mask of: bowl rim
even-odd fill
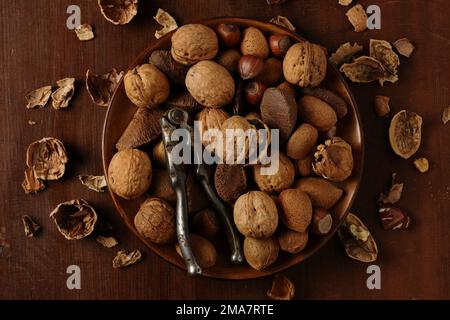
[[[232,274],[227,276],[215,273],[210,273],[207,269],[203,270],[202,276],[207,278],[227,280],[245,280],[261,278],[275,274],[286,270],[306,260],[322,248],[336,233],[350,211],[360,188],[364,168],[365,148],[363,127],[359,108],[347,82],[337,68],[327,59],[327,68],[331,68],[346,91],[355,111],[355,116],[360,143],[360,168],[356,178],[355,189],[349,201],[348,206],[337,225],[326,235],[322,237],[313,250],[303,254],[300,259],[291,259],[290,261],[274,267],[268,272],[261,270],[251,276],[237,277]],[[250,25],[257,28],[268,29],[277,29],[281,32],[287,34],[292,38],[298,41],[309,41],[298,34],[281,26],[271,23],[243,17],[231,16],[220,16],[218,17],[204,19],[186,23],[190,23],[203,24],[208,26],[223,23],[235,23],[241,26]],[[172,259],[158,253],[150,246],[147,243],[130,222],[131,220],[117,200],[116,196],[108,186],[108,192],[121,219],[132,232],[154,254],[170,264],[186,272],[185,266],[178,263]],[[123,76],[116,88],[108,105],[103,126],[102,135],[102,164],[105,177],[108,185],[108,165],[106,157],[106,150],[105,146],[106,132],[110,118],[112,106],[116,97],[116,94],[125,78]],[[134,58],[125,73],[135,67],[153,51],[158,49],[160,42],[172,36],[176,29],[160,38],[153,41]]]

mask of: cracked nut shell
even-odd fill
[[[335,182],[340,182],[345,180],[352,174],[353,168],[353,160],[352,149],[350,145],[342,139],[338,137],[334,137],[334,138],[327,140],[324,145],[319,145],[315,154],[314,155],[313,169],[316,174],[320,175],[326,179]]]
[[[65,171],[65,165],[68,160],[67,154],[63,143],[58,139],[51,137],[47,137],[30,144],[27,150],[26,162],[27,166],[33,170],[35,178],[43,180],[56,180],[62,177]]]

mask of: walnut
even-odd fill
[[[206,131],[215,129],[220,130],[221,125],[230,117],[227,112],[220,109],[214,108],[204,108],[199,114],[198,112],[196,119],[199,123],[200,135],[203,146],[208,149],[215,145],[215,135],[209,136],[205,134]]]
[[[155,198],[148,198],[141,206],[134,219],[134,223],[137,230],[140,234],[154,243],[161,244],[169,244],[175,242],[176,238],[175,217],[175,211],[168,203],[161,199]]]
[[[57,110],[62,109],[68,107],[69,103],[73,96],[75,91],[75,78],[66,78],[56,82],[59,88],[51,94],[52,100],[52,107]]]
[[[134,17],[137,13],[138,9],[138,0],[98,0],[98,4],[101,10],[102,15],[110,22],[116,25],[123,25],[129,23]]]
[[[353,160],[352,149],[350,145],[342,139],[338,137],[334,137],[334,138],[327,140],[324,145],[319,145],[315,154],[314,155],[313,169],[315,173],[333,182],[338,182],[346,180],[351,174],[353,170]]]
[[[52,92],[52,86],[48,85],[50,86],[45,86],[29,92],[25,95],[25,98],[27,102],[27,104],[26,108],[29,109],[35,108],[36,106],[43,107],[46,105],[49,99]]]
[[[246,260],[251,267],[256,270],[260,270],[264,269],[273,263],[277,259],[279,251],[279,245],[277,239],[273,237],[271,237],[264,239],[257,239],[249,237],[245,237],[243,249]]]
[[[281,210],[280,217],[283,222],[285,226],[292,230],[303,233],[306,231],[311,221],[312,215],[312,206],[311,201],[308,195],[304,192],[298,189],[286,189],[280,193],[278,199],[278,203]]]
[[[348,19],[353,26],[355,32],[359,32],[363,31],[367,29],[367,20],[368,18],[366,12],[364,8],[361,4],[357,4],[347,11],[346,15]]]
[[[222,135],[223,140],[221,145],[219,144],[217,151],[221,159],[226,163],[231,164],[231,162],[241,162],[249,157],[249,149],[250,145],[249,136],[247,135],[243,136],[244,140],[242,142],[241,136],[237,137],[233,136],[236,132],[234,131],[241,130],[245,133],[249,130],[255,130],[255,135],[256,133],[255,127],[247,120],[241,116],[235,115],[225,120],[222,124],[220,128]],[[224,149],[220,150],[221,146]],[[241,148],[245,148],[242,151]]]
[[[166,34],[178,28],[178,26],[176,20],[167,12],[160,8],[159,8],[155,17],[154,18],[163,28],[155,32],[155,37],[156,39],[160,39],[162,37]]]
[[[270,194],[273,193],[279,193],[283,190],[289,188],[293,184],[295,176],[295,169],[293,164],[289,158],[285,154],[280,153],[278,159],[279,159],[278,168],[277,172],[271,175],[262,175],[261,170],[262,166],[254,166],[254,179],[259,189]]]
[[[218,39],[214,30],[204,25],[198,24],[187,24],[177,29],[172,36],[172,44],[171,53],[173,58],[178,62],[185,65],[192,65],[202,60],[209,60],[214,58],[218,52]]]
[[[61,234],[68,240],[77,240],[89,236],[94,230],[98,218],[95,210],[87,201],[80,199],[82,200],[73,200],[61,203],[50,213],[50,218],[52,218]]]
[[[32,168],[35,177],[42,180],[56,180],[62,177],[65,171],[65,165],[68,160],[65,148],[62,142],[56,138],[48,137],[32,143],[28,146],[27,152],[26,163],[29,168]]]
[[[201,61],[189,69],[186,78],[185,84],[189,92],[197,102],[206,107],[219,108],[231,103],[234,97],[235,91],[235,84],[233,79],[229,72],[224,67],[213,61]]]
[[[390,43],[384,40],[380,40],[370,39],[370,56],[378,60],[382,65],[385,70],[384,75],[379,81],[380,85],[383,86],[384,82],[387,81],[394,83],[398,81],[398,66],[400,65],[400,61],[398,55],[394,52]]]
[[[298,43],[289,48],[283,61],[283,70],[284,76],[288,82],[298,85],[301,87],[316,86],[320,84],[325,77],[327,68],[327,57],[324,49],[318,45],[306,41],[304,42]]]
[[[128,97],[136,106],[141,107],[153,108],[165,102],[169,96],[170,88],[169,82],[165,75],[156,67],[150,64],[143,64],[132,69],[127,72],[124,78],[124,84],[126,93]]]
[[[269,45],[267,40],[263,33],[258,29],[254,27],[248,27],[243,31],[241,45],[240,44],[241,53],[244,55],[250,55],[259,57],[263,59],[267,59],[270,53]]]
[[[108,176],[109,186],[114,193],[125,199],[133,199],[138,197],[146,191],[150,185],[152,177],[152,170],[151,161],[147,154],[137,149],[126,149],[121,151],[120,151],[113,156],[108,168]]]
[[[266,238],[271,236],[275,231],[278,225],[278,212],[275,203],[270,196],[263,192],[259,191],[251,191],[238,198],[234,206],[234,210],[233,214],[235,223],[239,231],[246,236],[256,238]]]
[[[87,70],[86,77],[86,88],[93,102],[97,105],[102,107],[106,107],[108,106],[114,92],[122,78],[124,74],[122,70],[119,74],[116,69],[113,68],[110,72],[102,75],[98,75],[92,74],[90,70]]]

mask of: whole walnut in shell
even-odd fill
[[[197,114],[196,120],[199,121],[200,136],[204,147],[208,148],[209,145],[213,146],[215,142],[215,135],[208,136],[204,133],[210,130],[220,130],[221,125],[230,117],[227,112],[220,109],[214,108],[205,108]]]
[[[245,258],[248,263],[253,269],[260,270],[264,269],[273,263],[277,259],[279,251],[279,244],[276,238],[272,237],[265,239],[257,239],[249,237],[245,237],[243,249]]]
[[[147,154],[137,149],[125,149],[115,154],[110,162],[108,170],[108,176],[109,186],[114,193],[125,199],[133,199],[138,197],[146,191],[150,185],[152,177],[152,168],[151,161]]]
[[[172,42],[171,53],[174,60],[184,65],[192,65],[202,60],[209,60],[214,58],[218,52],[218,39],[214,30],[204,25],[198,24],[188,24],[178,28],[172,36]]]
[[[136,228],[139,233],[150,240],[151,242],[159,244],[166,244],[173,243],[176,239],[175,216],[174,210],[168,203],[161,199],[157,198],[149,198],[143,202],[139,210],[134,219],[134,223]]]
[[[298,85],[301,87],[316,86],[320,84],[323,80],[325,78],[327,66],[327,60],[325,50],[318,45],[307,42],[301,42],[290,47],[283,61],[283,70],[284,76],[288,82]]]
[[[256,129],[246,118],[236,115],[227,119],[222,123],[220,128],[222,133],[222,152],[219,148],[219,155],[224,162],[230,164],[230,160],[231,161],[239,162],[248,158],[249,156],[250,141],[249,136],[244,134],[250,130],[254,130],[256,136]],[[242,129],[243,139],[238,139],[242,136],[236,137],[235,134],[239,132],[237,131]]]
[[[98,0],[98,4],[105,19],[116,25],[123,25],[129,23],[134,17],[138,11],[138,0]]]
[[[239,197],[235,203],[233,213],[235,225],[244,236],[255,238],[266,238],[271,236],[275,231],[278,225],[278,212],[275,203],[270,196],[263,192],[259,191],[251,191]]]
[[[281,191],[290,187],[294,181],[295,177],[295,169],[293,164],[290,159],[286,156],[280,152],[278,163],[278,170],[273,174],[263,174],[262,170],[263,166],[261,165],[254,167],[254,179],[259,189],[269,194],[274,193],[280,193]]]
[[[342,139],[338,137],[334,137],[334,138],[327,140],[324,145],[319,145],[315,154],[314,155],[313,170],[319,175],[331,181],[338,182],[346,180],[351,174],[353,170],[353,160],[352,149],[350,145]]]
[[[212,61],[201,61],[190,68],[187,74],[185,82],[187,89],[197,102],[204,106],[214,108],[220,108],[232,102],[235,92],[235,84],[233,79],[229,72],[224,67],[217,63]]]
[[[132,69],[127,72],[124,78],[124,85],[127,96],[136,106],[141,107],[153,108],[161,104],[166,101],[169,95],[170,89],[169,81],[166,77],[158,68],[151,64],[143,64]]]

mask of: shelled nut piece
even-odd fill
[[[184,65],[192,65],[202,60],[208,60],[212,59],[217,55],[219,47],[218,46],[218,39],[216,34],[213,29],[201,24],[188,24],[182,26],[176,30],[171,39],[172,42],[171,53],[174,60]]]
[[[288,82],[302,87],[315,86],[319,85],[325,78],[327,67],[327,60],[325,50],[321,46],[305,41],[306,42],[297,43],[290,47],[283,61],[283,68],[284,76]]]
[[[118,152],[112,158],[108,168],[108,178],[109,186],[114,193],[125,199],[133,199],[138,197],[146,191],[150,185],[152,177],[152,168],[151,161],[147,154],[137,149],[125,149]]]
[[[141,107],[154,108],[166,101],[169,95],[170,89],[169,81],[166,77],[158,68],[151,64],[143,64],[128,71],[124,77],[124,83],[125,91],[128,97],[136,106]]]
[[[259,191],[251,191],[238,198],[234,206],[233,217],[234,215],[234,221],[240,233],[248,237],[257,238],[266,238],[271,236],[275,231],[278,225],[278,213],[277,208],[273,200],[266,193]]]
[[[346,180],[352,173],[353,169],[353,160],[352,149],[350,145],[342,139],[338,137],[334,137],[334,138],[327,140],[324,145],[319,145],[315,154],[314,153],[313,170],[319,175],[330,181],[339,182]]]
[[[175,242],[176,238],[175,219],[175,211],[168,203],[163,200],[156,198],[149,198],[142,203],[139,210],[134,219],[134,224],[137,230],[140,234],[154,243],[161,244],[169,244]]]

